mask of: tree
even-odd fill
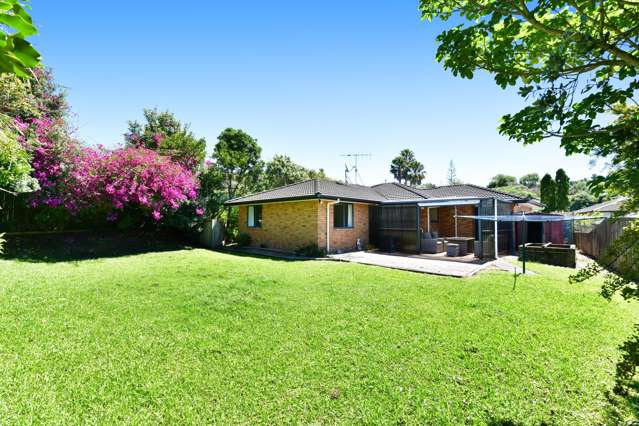
[[[516,177],[508,175],[502,174],[497,174],[492,178],[488,185],[488,188],[495,188],[516,185],[517,181]]]
[[[460,184],[460,180],[457,177],[456,173],[456,169],[453,160],[450,160],[448,169],[447,174],[447,183],[450,185]]]
[[[8,120],[0,117],[0,187],[16,193],[24,193],[36,191],[40,188],[37,180],[31,176],[32,168],[30,164],[30,156],[18,140],[17,132],[9,130],[9,124],[4,123]]]
[[[222,176],[222,181],[227,200],[232,199],[243,194],[256,184],[262,169],[261,154],[261,149],[256,140],[245,132],[239,129],[227,128],[220,134],[212,156],[215,164]],[[229,229],[231,221],[231,209],[229,205],[227,209],[226,225]]]
[[[419,185],[425,177],[425,173],[423,164],[416,160],[413,150],[407,149],[403,149],[398,156],[392,160],[390,170],[396,180],[401,183],[413,185]]]
[[[598,202],[596,198],[590,192],[586,191],[581,191],[574,194],[570,196],[570,211],[578,210],[592,205]]]
[[[426,172],[425,171],[423,164],[416,160],[410,162],[408,168],[408,181],[409,185],[414,186],[420,185],[425,177]]]
[[[569,195],[570,180],[564,170],[560,168],[556,171],[555,182],[555,210],[562,211],[568,210],[570,206]]]
[[[267,189],[273,188],[303,181],[309,179],[325,179],[326,175],[322,169],[318,171],[306,168],[293,162],[287,155],[275,155],[271,161],[267,162],[263,173],[260,180],[260,188]]]
[[[581,209],[597,203],[602,202],[607,198],[602,195],[598,197],[594,195],[590,187],[588,179],[581,179],[579,180],[571,180],[570,183],[569,193],[570,209],[572,211]]]
[[[11,73],[21,77],[29,77],[29,68],[33,68],[39,65],[40,61],[40,55],[25,38],[37,33],[37,29],[33,24],[31,17],[21,2],[17,0],[3,0],[0,4],[0,73]]]
[[[606,175],[593,178],[592,187],[595,194],[624,195],[629,198],[622,208],[625,212],[639,210],[639,110],[635,94],[639,87],[639,3],[635,1],[526,1],[494,0],[478,1],[419,0],[423,19],[454,19],[455,26],[439,35],[437,57],[454,74],[471,79],[477,70],[488,71],[500,87],[518,86],[519,93],[529,104],[520,111],[503,117],[498,131],[510,138],[525,144],[534,143],[550,137],[558,137],[567,155],[578,153],[604,158],[611,165]],[[631,264],[639,265],[639,253],[629,241],[639,241],[639,227],[628,226],[624,232],[625,249]],[[617,268],[618,276],[624,283],[613,288],[622,293],[639,282],[631,267]],[[632,360],[632,374],[639,362],[639,338],[628,342],[628,361]],[[639,294],[628,290],[630,297],[639,298]],[[617,115],[615,120],[610,119],[610,112]]]
[[[14,74],[6,73],[0,74],[0,187],[18,193],[34,192],[41,189],[33,164],[39,164],[32,157],[31,153],[45,149],[37,136],[36,127],[47,128],[47,143],[55,144],[56,150],[49,153],[54,156],[63,151],[67,145],[73,145],[65,121],[68,111],[68,107],[64,91],[56,84],[49,70],[38,67],[31,69],[28,78],[21,78]],[[58,164],[58,169],[64,169]]]
[[[550,174],[545,174],[541,180],[540,187],[540,201],[546,206],[544,211],[549,212],[556,210],[556,202],[555,198],[556,194],[555,182]]]
[[[539,183],[540,178],[538,174],[536,173],[530,173],[523,176],[519,179],[519,183],[527,187],[528,188],[532,188],[536,187]]]
[[[206,142],[204,138],[197,138],[190,130],[190,125],[181,123],[170,111],[159,112],[155,109],[144,109],[145,124],[141,124],[137,121],[128,121],[128,131],[125,135],[125,140],[129,146],[138,147],[154,150],[163,155],[168,156],[175,161],[193,171],[202,165],[206,152]]]
[[[499,129],[501,133],[516,141],[528,144],[557,136],[567,155],[578,153],[610,158],[612,166],[606,176],[599,176],[593,182],[593,190],[598,194],[605,193],[629,196],[628,210],[639,208],[639,146],[636,142],[639,130],[639,112],[636,107],[625,106],[636,102],[635,95],[639,85],[638,73],[639,69],[639,3],[631,1],[594,2],[560,1],[514,1],[500,0],[474,1],[420,0],[420,7],[424,20],[438,18],[445,21],[455,16],[456,25],[438,36],[437,60],[456,75],[471,79],[478,70],[486,71],[493,75],[496,83],[503,88],[517,86],[520,94],[529,104],[520,111],[503,117]],[[610,111],[618,116],[613,122],[609,118]]]

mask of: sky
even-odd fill
[[[478,74],[471,81],[455,77],[435,61],[436,36],[450,24],[422,22],[415,0],[378,1],[366,0],[308,2],[296,1],[111,1],[107,2],[31,0],[32,16],[41,33],[31,39],[48,67],[52,67],[56,80],[67,89],[78,137],[88,145],[121,146],[128,120],[141,119],[144,107],[171,111],[181,120],[189,123],[195,135],[206,138],[209,155],[221,131],[227,127],[240,128],[257,138],[266,161],[276,154],[284,154],[306,167],[325,170],[330,177],[343,179],[345,163],[353,163],[342,154],[357,153],[372,154],[359,161],[359,182],[369,185],[394,179],[389,172],[390,161],[404,148],[410,148],[425,166],[427,183],[445,184],[449,161],[454,162],[459,180],[485,186],[496,172],[520,176],[530,172],[551,173],[562,166],[573,180],[601,171],[584,156],[566,157],[556,140],[525,146],[499,135],[497,129],[501,115],[516,112],[524,105],[514,89],[501,90],[487,74]]]

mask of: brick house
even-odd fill
[[[308,246],[316,246],[330,252],[349,251],[364,247],[369,243],[381,247],[388,243],[398,250],[418,252],[424,234],[446,237],[468,237],[483,241],[494,241],[494,224],[460,216],[512,213],[515,206],[525,201],[508,194],[473,185],[453,185],[427,189],[416,188],[397,183],[387,183],[371,186],[348,184],[324,180],[309,180],[229,200],[226,205],[239,207],[239,231],[249,235],[253,246],[293,251]],[[502,237],[510,230],[499,230],[499,250],[515,243],[514,239]]]

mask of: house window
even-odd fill
[[[430,222],[433,223],[438,223],[438,213],[439,209],[437,208],[430,208],[430,213],[429,211],[430,218]]]
[[[334,228],[353,228],[353,204],[347,203],[340,203],[334,205]]]
[[[262,219],[262,205],[249,205],[247,211],[248,220],[247,221],[248,227],[257,228],[261,227]]]

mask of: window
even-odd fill
[[[345,203],[334,204],[334,228],[353,228],[353,204]]]
[[[247,221],[248,227],[261,227],[262,219],[262,205],[249,205],[247,211],[248,219]]]
[[[438,223],[438,213],[439,209],[437,208],[430,208],[430,213],[429,211],[430,219],[431,223]]]

